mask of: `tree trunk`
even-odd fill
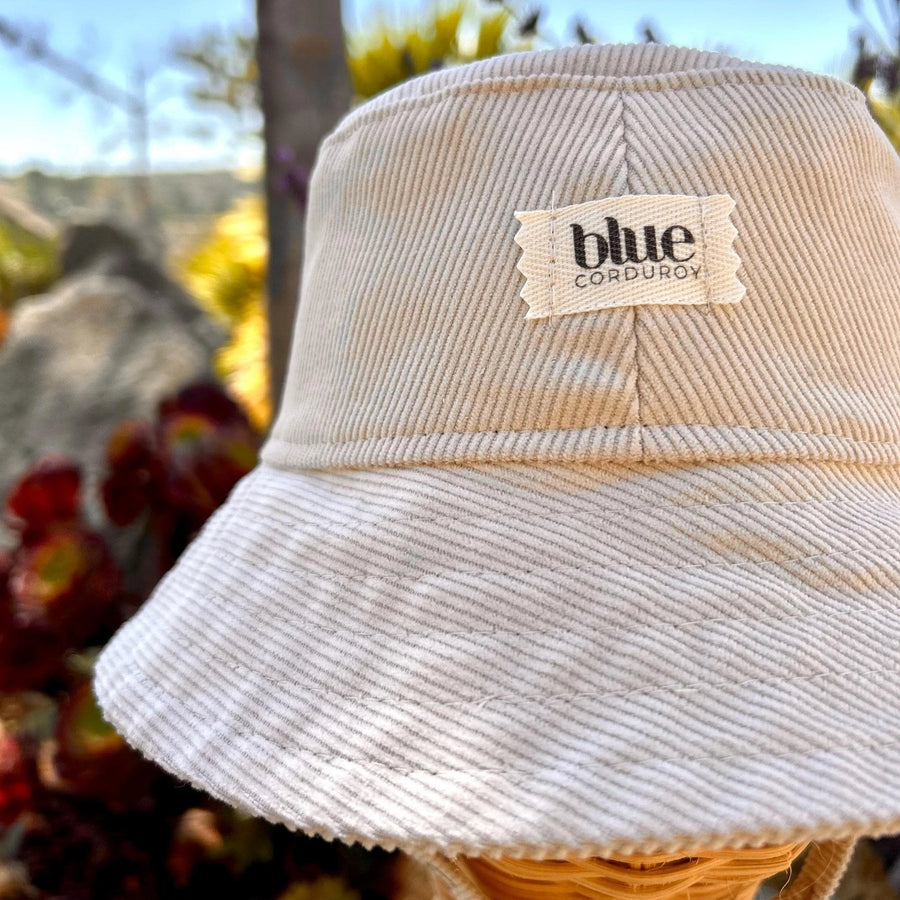
[[[287,170],[310,172],[319,142],[351,105],[352,91],[345,56],[340,0],[257,0],[258,56],[266,152],[266,184],[269,251],[268,276],[269,362],[274,409],[279,405],[291,342],[292,328],[301,275],[305,214],[298,196],[282,184]]]

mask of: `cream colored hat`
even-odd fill
[[[856,88],[831,77],[670,46],[585,46],[510,54],[417,77],[352,110],[321,143],[310,183],[302,287],[284,400],[258,467],[243,480],[149,599],[99,656],[95,686],[104,713],[133,745],[175,775],[244,810],[302,831],[416,854],[548,856],[750,846],[804,839],[845,841],[900,832],[900,162]]]

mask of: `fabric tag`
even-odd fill
[[[694,196],[665,195],[627,195],[605,198],[548,210],[514,211],[521,224],[514,241],[523,249],[516,266],[527,278],[520,295],[530,306],[524,318],[532,319],[644,304],[684,305],[740,302],[746,289],[736,276],[740,261],[732,246],[737,232],[729,217],[736,203],[729,195]]]

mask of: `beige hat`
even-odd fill
[[[95,687],[104,713],[135,747],[179,777],[239,808],[308,833],[422,854],[552,856],[750,846],[804,839],[845,842],[900,831],[900,161],[855,87],[831,77],[668,45],[585,46],[510,54],[413,78],[351,111],[321,143],[310,183],[302,287],[284,400],[260,461],[98,660]]]

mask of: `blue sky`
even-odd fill
[[[0,17],[43,34],[56,50],[79,59],[117,84],[127,85],[137,63],[154,74],[149,83],[157,128],[152,145],[153,166],[160,169],[226,166],[259,158],[257,146],[235,147],[225,128],[215,137],[198,138],[164,133],[164,122],[200,122],[179,99],[184,77],[162,66],[165,50],[173,39],[211,25],[224,28],[240,23],[253,24],[254,0],[1,0]],[[846,0],[757,0],[739,3],[710,0],[649,0],[579,3],[569,0],[544,0],[543,32],[556,43],[571,43],[571,22],[579,14],[603,42],[635,41],[638,23],[650,18],[668,43],[723,50],[745,58],[797,66],[832,75],[843,75],[852,58],[849,36],[858,23]],[[0,172],[10,173],[32,166],[75,172],[128,169],[131,157],[128,142],[122,139],[124,117],[70,89],[63,80],[0,44]],[[389,21],[412,17],[437,0],[341,0],[345,26],[355,33],[379,15]],[[862,3],[872,21],[878,21],[874,0]],[[515,8],[530,8],[525,0]]]

